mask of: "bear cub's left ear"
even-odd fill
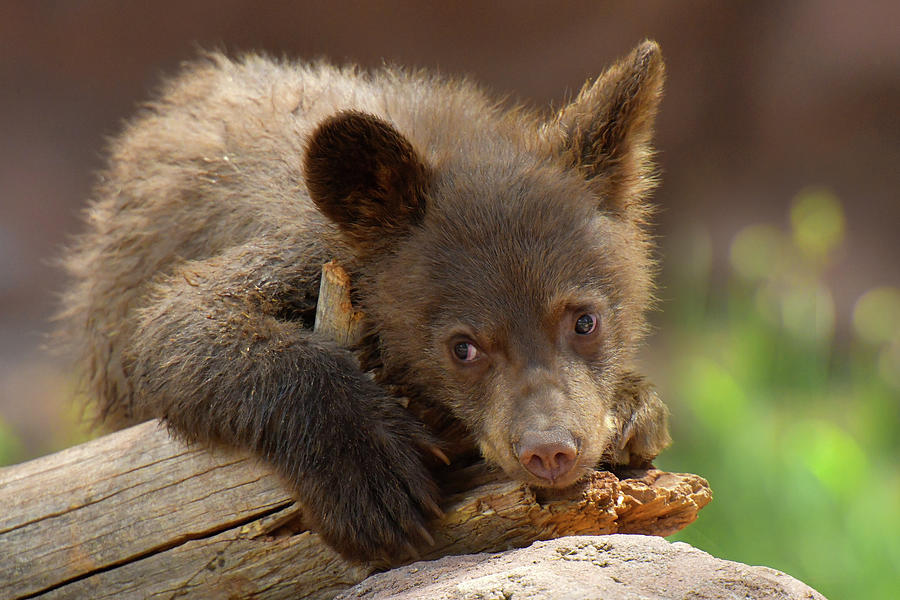
[[[659,47],[654,41],[645,41],[593,82],[586,85],[574,101],[562,108],[546,129],[556,154],[561,158],[565,167],[577,169],[597,192],[601,209],[630,220],[642,220],[647,211],[646,195],[655,185],[651,140],[654,122],[662,94],[665,72],[664,61]]]
[[[404,233],[423,218],[426,206],[425,192],[430,176],[430,171],[407,139],[392,126],[378,117],[358,111],[343,111],[322,122],[310,137],[305,160],[306,185],[312,199],[321,212],[334,222],[357,253],[370,255],[385,247],[395,237]]]

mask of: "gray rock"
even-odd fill
[[[340,595],[339,599],[394,600],[516,600],[534,599],[573,600],[600,599],[606,600],[707,599],[825,599],[822,595],[803,583],[779,571],[718,559],[685,543],[671,543],[660,537],[618,534],[614,535],[565,537],[502,553],[443,557],[436,561],[420,562],[372,576]]]

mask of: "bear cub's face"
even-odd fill
[[[604,249],[592,243],[593,233],[603,229],[598,219],[581,214],[581,223],[540,215],[523,216],[517,233],[513,222],[496,228],[503,240],[491,239],[490,232],[475,230],[476,239],[440,257],[431,257],[433,282],[453,282],[442,286],[426,308],[428,347],[421,345],[405,358],[430,355],[432,368],[415,360],[416,367],[441,383],[442,399],[473,431],[485,456],[499,465],[510,475],[536,484],[565,486],[597,463],[612,434],[605,418],[613,389],[622,342],[618,322],[618,299],[602,283],[615,275],[604,271]]]
[[[306,161],[307,189],[321,211],[336,224],[363,264],[358,284],[365,309],[380,339],[384,369],[406,385],[423,391],[466,425],[485,457],[512,477],[538,486],[565,487],[603,459],[618,434],[613,417],[620,380],[645,327],[643,314],[650,299],[651,264],[644,224],[648,211],[643,195],[652,187],[648,143],[664,75],[657,48],[644,46],[604,75],[550,121],[513,134],[498,126],[495,139],[482,145],[465,140],[466,152],[431,165],[406,137],[385,121],[365,113],[343,112],[322,123],[310,139]]]
[[[628,359],[639,333],[647,289],[639,249],[627,241],[632,226],[602,213],[584,181],[552,166],[539,166],[501,176],[496,171],[488,178],[457,174],[443,182],[439,176],[426,200],[428,208],[420,224],[384,258],[374,277],[368,305],[374,308],[387,366],[402,365],[405,375],[464,422],[488,460],[502,467],[511,477],[541,486],[566,487],[599,461],[616,434],[609,417],[623,361]]]

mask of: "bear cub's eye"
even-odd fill
[[[475,360],[479,357],[479,352],[476,346],[470,342],[461,341],[455,344],[453,348],[453,353],[457,359],[463,362],[471,362]]]
[[[582,335],[588,335],[594,332],[597,327],[597,319],[594,315],[588,314],[583,314],[576,320],[574,329],[577,334]]]

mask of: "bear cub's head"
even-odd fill
[[[466,426],[487,460],[503,468],[510,476],[540,486],[566,487],[601,460],[617,434],[612,419],[623,374],[645,327],[644,313],[651,298],[652,262],[646,225],[649,209],[645,197],[653,186],[650,139],[665,72],[657,44],[646,42],[580,92],[576,99],[545,121],[521,111],[498,113],[486,124],[445,132],[439,115],[401,127],[364,112],[342,112],[322,123],[310,138],[305,165],[308,191],[321,212],[335,223],[362,265],[358,285],[363,307],[377,332],[385,372],[445,407]]]

